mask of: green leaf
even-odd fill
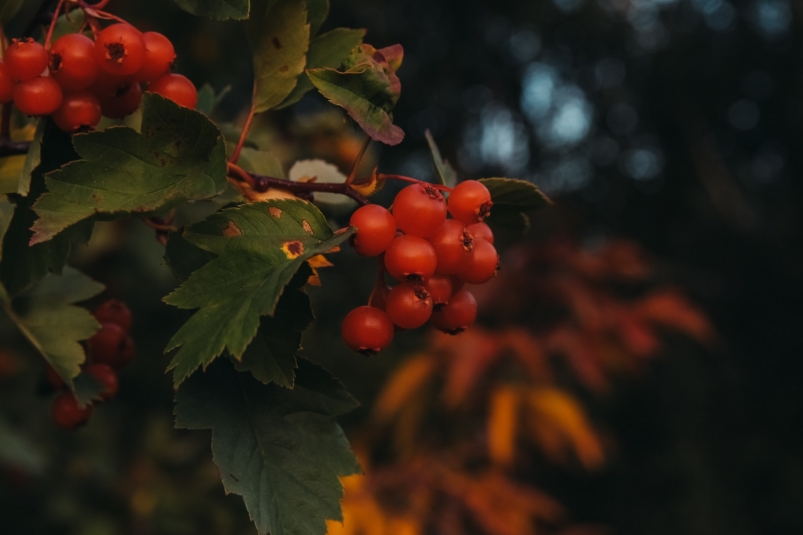
[[[456,172],[449,163],[449,162],[443,159],[439,150],[429,130],[425,130],[425,135],[430,151],[436,174],[437,183],[450,187],[454,187],[457,183],[457,176]]]
[[[5,25],[14,17],[21,7],[23,3],[23,0],[0,0],[0,25]]]
[[[69,135],[59,130],[50,120],[44,121],[45,125],[42,137],[42,159],[32,174],[30,189],[27,197],[12,196],[16,204],[14,214],[2,242],[2,256],[5,260],[0,263],[0,282],[10,294],[14,295],[33,285],[49,272],[60,273],[73,247],[87,242],[91,236],[93,225],[92,221],[84,221],[70,227],[48,242],[31,246],[29,243],[34,233],[30,229],[36,221],[36,213],[30,208],[45,190],[45,174],[56,169],[65,164],[78,158],[71,144]]]
[[[179,233],[171,232],[168,235],[168,239],[165,250],[165,259],[169,267],[178,280],[183,281],[187,280],[193,272],[198,270],[218,256],[194,245],[185,239]]]
[[[224,97],[232,90],[230,85],[225,86],[217,95],[210,84],[206,83],[198,90],[198,99],[196,107],[196,110],[210,117]]]
[[[330,8],[330,4],[329,0],[307,0],[308,17],[308,21],[310,25],[310,37],[315,37],[329,14]]]
[[[37,123],[35,133],[18,178],[18,183],[17,193],[23,196],[29,195],[33,171],[38,167],[41,162],[41,147],[48,120],[40,119]]]
[[[273,200],[268,202],[248,204],[223,210],[185,230],[183,238],[204,250],[219,256],[193,273],[181,286],[163,299],[166,303],[185,309],[200,309],[179,330],[169,342],[166,351],[180,348],[171,361],[169,369],[174,369],[174,383],[178,385],[200,366],[206,367],[225,350],[239,359],[257,332],[260,316],[272,315],[283,291],[301,265],[313,256],[327,252],[348,238],[353,230],[334,235],[320,212],[313,204],[299,200]]]
[[[307,69],[324,68],[339,68],[352,49],[361,44],[366,30],[357,29],[338,28],[316,37],[311,41],[307,55]],[[298,102],[306,93],[314,87],[307,74],[303,73],[299,76],[297,84],[289,95],[277,108],[283,108]]]
[[[361,127],[372,139],[391,145],[395,145],[401,142],[404,136],[403,130],[392,123],[392,119],[386,108],[390,102],[388,93],[382,80],[370,66],[362,65],[346,72],[341,72],[328,68],[312,69],[306,70],[309,78],[322,95],[334,104],[343,108]]]
[[[219,468],[225,491],[241,495],[260,535],[325,535],[327,519],[342,520],[340,501],[344,493],[339,477],[360,473],[359,464],[349,448],[348,441],[334,418],[355,408],[359,404],[328,371],[300,358],[295,388],[291,390],[273,384],[265,385],[257,381],[249,374],[237,373],[227,361],[216,362],[206,373],[196,373],[183,384],[176,394],[176,428],[211,429],[213,459]]]
[[[313,271],[305,264],[296,274],[282,294],[273,317],[269,316],[262,316],[257,335],[248,347],[240,360],[233,359],[237,371],[249,371],[258,380],[266,384],[273,382],[288,388],[293,388],[295,375],[297,352],[301,346],[302,333],[314,319],[309,298],[301,289]]]
[[[252,15],[247,24],[247,36],[253,53],[254,81],[253,109],[256,113],[263,112],[276,107],[284,101],[296,85],[298,76],[303,72],[306,62],[306,56],[310,42],[310,26],[307,22],[307,9],[305,0],[255,0]]]
[[[493,204],[490,217],[486,221],[489,225],[506,228],[513,230],[525,231],[529,229],[529,219],[526,214],[554,203],[532,183],[525,180],[495,177],[478,180],[485,185],[491,193]]]
[[[73,146],[82,159],[48,175],[46,181],[48,191],[33,206],[39,218],[33,225],[34,235],[30,243],[36,244],[50,239],[70,225],[94,216],[121,217],[134,214],[145,216],[187,201],[207,199],[223,191],[226,186],[226,157],[223,139],[217,127],[204,115],[176,104],[162,96],[148,93],[143,98],[142,134],[128,127],[113,127],[103,131],[73,136]]]
[[[34,287],[9,301],[5,300],[3,304],[10,316],[28,340],[54,369],[70,388],[74,390],[73,379],[80,373],[80,365],[85,362],[85,353],[79,341],[89,339],[101,327],[88,310],[73,305],[74,303],[86,300],[102,292],[104,287],[73,268],[65,267],[62,275],[48,274]]]
[[[244,169],[252,173],[278,178],[284,178],[284,174],[281,163],[271,152],[246,147],[241,150],[239,165]]]
[[[28,472],[39,475],[43,472],[46,464],[45,456],[39,447],[39,443],[26,436],[24,436],[9,425],[5,419],[0,419],[0,466],[5,466],[21,468]]]
[[[195,15],[218,20],[228,20],[226,19],[240,20],[248,18],[249,14],[249,0],[175,0],[176,4],[183,9],[188,12]]]
[[[26,155],[14,155],[0,158],[0,195],[11,193],[16,193],[20,183],[20,176],[25,165]]]
[[[10,225],[14,212],[14,205],[5,198],[0,196],[0,246],[2,243],[5,235]],[[2,262],[3,247],[0,247],[0,262]]]

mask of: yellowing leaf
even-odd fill
[[[509,466],[513,463],[515,455],[515,447],[518,419],[518,411],[520,395],[516,388],[509,386],[502,386],[495,389],[491,394],[487,425],[488,446],[489,456],[493,462],[503,466]]]
[[[437,364],[436,359],[430,355],[422,354],[407,360],[403,366],[395,372],[383,390],[374,406],[373,416],[377,421],[386,422],[398,413],[405,403],[418,394],[425,384],[431,377]]]

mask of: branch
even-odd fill
[[[10,156],[27,154],[30,148],[31,142],[26,141],[16,142],[4,140],[0,140],[0,158]]]

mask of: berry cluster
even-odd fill
[[[376,353],[389,345],[396,329],[412,329],[422,326],[428,321],[437,329],[450,334],[459,334],[475,321],[478,306],[473,296],[463,285],[485,283],[497,273],[499,258],[493,245],[494,235],[484,220],[489,215],[492,204],[490,192],[481,182],[470,180],[457,185],[445,200],[438,187],[420,182],[404,188],[396,195],[391,212],[379,205],[366,205],[355,211],[349,223],[357,229],[351,243],[357,253],[366,256],[382,255],[380,279],[367,305],[356,308],[345,317],[342,327],[342,335],[347,345],[354,350],[367,355]],[[398,283],[391,288],[385,283],[384,271]]]
[[[48,48],[32,39],[14,39],[5,51],[0,66],[0,103],[14,102],[19,111],[28,116],[50,116],[61,130],[71,133],[95,127],[103,117],[122,118],[138,110],[142,96],[142,84],[147,83],[146,90],[166,97],[183,106],[195,108],[197,101],[197,89],[185,76],[170,73],[176,55],[171,41],[157,32],[141,32],[127,23],[115,23],[98,32],[94,41],[81,33],[73,33],[62,36]]]
[[[135,350],[133,341],[129,334],[132,323],[132,315],[127,306],[119,300],[111,299],[98,306],[93,313],[95,317],[101,324],[101,328],[87,343],[89,357],[88,362],[82,371],[98,380],[105,387],[100,396],[103,401],[109,400],[117,394],[118,386],[117,372],[132,361]],[[73,394],[65,390],[54,399],[51,409],[52,418],[57,425],[66,429],[73,429],[87,422],[92,412],[92,404],[81,407]],[[65,389],[66,385],[52,368],[48,367],[46,371],[48,382],[57,389]]]

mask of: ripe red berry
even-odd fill
[[[14,79],[21,81],[29,80],[41,75],[48,65],[49,55],[43,46],[35,41],[31,38],[25,39],[14,39],[5,52],[4,57],[4,61],[10,73]]]
[[[453,295],[447,304],[441,309],[434,312],[431,319],[432,325],[437,329],[450,334],[458,334],[462,332],[475,321],[477,312],[477,303],[473,295],[467,290],[461,290]]]
[[[342,335],[345,342],[351,349],[367,356],[375,354],[388,346],[392,342],[394,331],[393,324],[386,313],[380,309],[368,306],[360,306],[347,314],[342,325]]]
[[[453,219],[446,219],[435,233],[429,239],[437,255],[437,263],[436,272],[443,274],[455,274],[465,265],[473,248],[473,238],[464,223]]]
[[[350,225],[358,229],[351,239],[351,244],[357,253],[364,256],[376,256],[385,251],[396,236],[396,223],[394,218],[387,209],[374,203],[361,207],[354,212],[350,219]]]
[[[51,408],[51,415],[53,420],[58,426],[69,430],[74,429],[87,421],[91,415],[92,409],[91,405],[80,407],[74,395],[70,392],[63,392],[56,397],[53,402]]]
[[[142,89],[138,83],[131,83],[118,88],[113,94],[102,95],[98,95],[100,101],[102,114],[107,117],[120,119],[133,113],[139,108],[142,98]]]
[[[387,299],[386,310],[388,316],[394,324],[405,329],[411,329],[419,327],[427,322],[432,313],[433,307],[432,299],[426,289],[421,285],[405,282],[397,285],[390,292]]]
[[[198,97],[197,90],[192,82],[185,77],[179,74],[168,74],[154,81],[149,84],[147,90],[153,93],[159,94],[169,99],[182,106],[195,109]]]
[[[95,43],[89,38],[79,33],[71,33],[63,36],[54,42],[50,50],[49,67],[50,76],[66,91],[77,91],[89,88],[95,81],[98,75],[99,68],[94,55]]]
[[[494,236],[492,231],[488,225],[483,222],[468,225],[469,231],[475,239],[482,239],[487,241],[492,244],[494,244]]]
[[[95,55],[96,61],[101,68],[109,73],[122,76],[135,74],[143,66],[145,55],[145,46],[141,32],[129,24],[117,23],[102,30],[96,38],[95,43]]]
[[[422,238],[408,235],[402,235],[395,238],[386,251],[384,257],[384,265],[389,274],[398,281],[413,280],[421,280],[434,274],[437,263],[437,257],[434,249],[431,244]]]
[[[457,276],[466,283],[471,284],[481,284],[487,282],[495,275],[498,268],[499,261],[499,257],[494,246],[484,240],[475,240],[474,244],[474,248],[464,268],[460,270]]]
[[[63,96],[60,86],[51,78],[41,76],[19,83],[15,88],[13,93],[14,105],[24,114],[30,116],[42,116],[49,115],[56,111],[61,104]]]
[[[14,81],[4,62],[0,61],[0,105],[11,101],[13,97]]]
[[[447,303],[453,294],[453,278],[448,275],[435,274],[425,279],[424,284],[425,289],[429,292],[433,303],[434,310],[437,310]]]
[[[160,33],[154,32],[143,32],[142,37],[145,47],[145,53],[142,67],[136,74],[136,79],[141,82],[149,82],[168,74],[176,56],[173,45],[169,39]]]
[[[117,325],[127,332],[131,329],[133,321],[131,311],[123,301],[116,299],[109,299],[96,307],[93,313],[94,317],[102,324],[107,323],[112,323]]]
[[[453,293],[457,293],[459,291],[464,287],[465,283],[464,281],[460,279],[457,275],[453,275],[451,276],[452,282],[452,289]]]
[[[490,214],[492,203],[491,195],[487,188],[480,181],[468,180],[457,185],[449,195],[448,204],[449,211],[454,218],[467,224],[471,224],[481,222]]]
[[[100,122],[101,116],[101,106],[96,96],[86,91],[75,93],[64,95],[61,106],[51,115],[56,125],[62,130],[66,132],[76,132],[86,127],[94,127]]]
[[[134,347],[133,342],[122,327],[114,323],[104,323],[101,328],[87,343],[93,362],[107,364],[116,369],[120,369],[129,363],[132,359],[134,355]]]
[[[119,386],[117,375],[113,368],[106,364],[96,363],[86,367],[85,371],[100,382],[104,388],[100,395],[102,400],[108,400],[115,396],[118,390]]]
[[[446,218],[447,207],[443,197],[437,189],[429,184],[420,183],[408,186],[401,190],[394,199],[392,210],[398,227],[406,234],[426,238],[434,234]]]

